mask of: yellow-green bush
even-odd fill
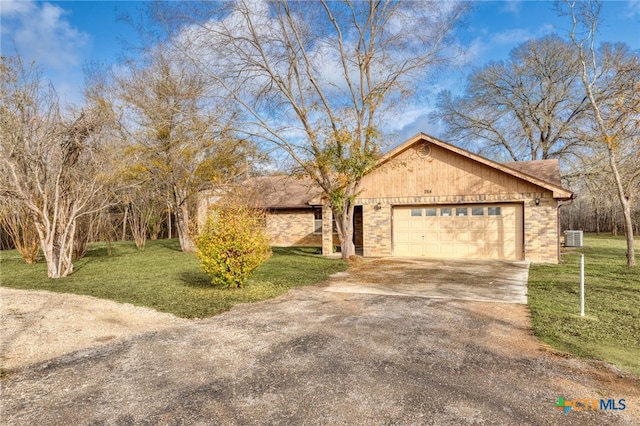
[[[270,257],[271,251],[263,224],[264,217],[262,212],[240,206],[227,206],[213,208],[204,227],[196,240],[197,254],[202,268],[212,279],[212,284],[226,288],[233,288],[242,287],[253,271],[261,264]]]

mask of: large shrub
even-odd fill
[[[242,287],[253,271],[261,264],[270,257],[271,251],[264,228],[264,214],[257,210],[239,206],[227,206],[223,207],[214,207],[196,241],[197,253],[202,268],[211,278],[214,285],[226,288],[233,288]]]

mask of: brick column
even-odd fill
[[[541,262],[558,263],[557,253],[558,247],[557,212],[557,202],[552,199],[540,199],[540,204],[536,205],[534,200],[527,200],[524,204],[524,233],[525,259],[536,262]]]
[[[331,255],[333,252],[332,211],[328,202],[326,200],[322,206],[322,254],[326,256]]]
[[[363,207],[363,243],[364,247],[363,254],[366,257],[371,257],[390,256],[392,253],[391,240],[391,219],[392,207],[388,204],[381,204],[379,209],[376,204],[365,204]]]

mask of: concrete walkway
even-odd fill
[[[366,262],[348,272],[343,272],[333,275],[325,290],[330,292],[371,294],[479,301],[526,304],[529,263],[489,260],[429,259],[407,259],[385,258]]]

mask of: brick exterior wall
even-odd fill
[[[325,255],[329,255],[333,253],[333,249],[334,245],[333,243],[332,226],[332,211],[328,203],[325,202],[322,207],[322,225],[323,229],[322,238],[322,253]]]
[[[525,259],[536,262],[558,263],[558,253],[559,241],[557,211],[557,201],[547,198],[548,199],[540,198],[540,204],[536,206],[535,199],[525,201],[524,206],[524,245]]]
[[[363,255],[366,257],[390,256],[392,251],[391,222],[392,206],[389,204],[380,204],[380,208],[375,204],[363,204],[363,246],[364,244]]]
[[[316,246],[318,247],[322,245],[322,235],[319,233],[314,233],[314,212],[310,209],[300,209],[298,210],[277,210],[269,211],[266,216],[266,230],[270,240],[271,245],[284,247],[289,246]]]

